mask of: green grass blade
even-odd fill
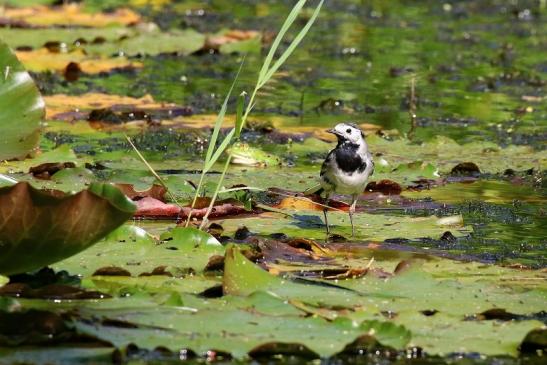
[[[234,88],[244,64],[244,58],[241,63],[235,78],[227,94],[217,117],[209,145],[207,151],[198,185],[192,201],[190,213],[188,215],[185,226],[188,227],[192,216],[192,211],[199,196],[205,175],[218,159],[232,139],[234,133],[234,129],[227,135],[217,150],[215,150],[216,143],[219,135],[222,124],[223,124],[229,98]]]
[[[235,128],[229,132],[219,146],[215,151],[210,161],[207,161],[204,167],[203,171],[208,172],[216,162],[217,162],[221,155],[233,139],[235,132]]]
[[[168,187],[161,177],[160,177],[152,166],[151,166],[132,141],[130,137],[126,134],[124,134],[126,139],[138,156],[160,184],[165,188],[167,193],[173,202],[181,208],[182,208],[182,206],[178,201],[174,195],[173,195]]]
[[[232,154],[230,154],[227,159],[225,163],[224,167],[216,186],[215,191],[212,197],[209,205],[200,225],[199,229],[203,229],[207,223],[208,221],[208,217],[210,214],[214,206],[214,204],[218,195],[222,185],[228,168],[232,157]]]
[[[287,31],[294,22],[307,0],[300,0],[293,8],[281,28],[272,45],[260,71],[258,79],[258,84],[264,83],[262,81],[266,75],[270,66],[270,65],[282,39]]]
[[[303,28],[297,35],[289,46],[285,51],[274,64],[267,72],[264,77],[259,83],[260,87],[264,85],[273,75],[292,53],[300,43],[311,27],[315,21],[318,15],[323,4],[324,0],[321,0],[314,12],[312,16]]]
[[[241,63],[237,73],[231,86],[226,96],[216,120],[211,138],[206,155],[205,162],[208,163],[213,155],[220,130],[223,123],[227,108],[228,101],[239,77],[241,71],[244,63],[244,59]]]
[[[243,117],[244,106],[245,102],[246,92],[242,92],[239,96],[237,102],[236,114],[235,129],[235,138],[239,138],[242,129],[245,121]]]

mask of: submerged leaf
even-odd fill
[[[20,273],[38,268],[63,259],[87,248],[133,215],[135,207],[115,186],[104,184],[93,184],[90,188],[73,195],[65,195],[61,193],[41,191],[31,187],[28,183],[22,182],[10,187],[0,188],[0,247],[3,252],[0,256],[0,272],[7,274]]]

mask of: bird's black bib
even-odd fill
[[[345,142],[340,144],[335,151],[335,159],[338,166],[341,170],[350,175],[357,171],[361,173],[366,169],[367,165],[366,161],[360,156],[357,152],[359,145],[353,143]]]

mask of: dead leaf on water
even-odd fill
[[[57,94],[44,97],[46,104],[46,118],[51,119],[56,117],[60,114],[74,112],[79,112],[83,110],[88,110],[107,108],[114,106],[129,106],[146,108],[147,110],[176,107],[176,105],[171,103],[159,103],[154,100],[152,96],[148,94],[140,98],[135,98],[126,96],[105,94],[101,93],[88,93],[77,96],[73,96],[62,94]]]
[[[30,7],[14,8],[6,8],[0,12],[0,16],[10,20],[23,21],[32,25],[48,26],[53,25],[75,25],[91,27],[105,27],[111,25],[128,25],[136,23],[140,21],[140,16],[132,10],[123,8],[107,13],[85,13],[82,5],[76,4],[67,4],[62,6],[50,7],[39,5]]]
[[[218,34],[208,36],[205,43],[204,48],[206,50],[219,50],[222,45],[253,39],[260,37],[260,33],[256,31],[252,30],[227,30],[229,31],[222,32]]]
[[[100,56],[89,56],[85,54],[83,50],[77,50],[67,53],[56,53],[50,52],[46,47],[41,49],[29,51],[21,51],[15,52],[18,58],[28,70],[38,72],[51,71],[64,72],[69,64],[76,63],[79,67],[82,73],[87,74],[97,74],[103,72],[108,72],[115,69],[134,68],[142,68],[143,64],[140,62],[130,61],[124,57],[111,58]]]

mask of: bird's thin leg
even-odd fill
[[[330,232],[327,214],[328,208],[324,206],[323,210],[325,222],[327,238],[327,241],[330,233]],[[326,192],[325,195],[325,199],[324,197],[323,204],[326,206],[328,206],[329,201],[330,193]]]
[[[355,209],[357,201],[357,195],[352,195],[352,202],[349,211],[349,216],[352,229],[352,238],[354,238],[355,234],[355,230],[353,220],[353,214],[355,211]]]

